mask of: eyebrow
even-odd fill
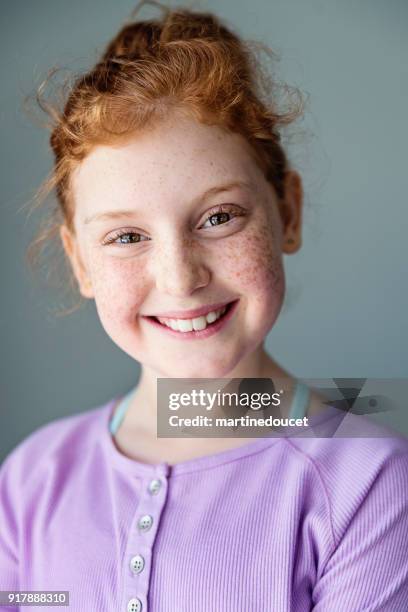
[[[243,188],[247,190],[253,191],[255,188],[251,182],[245,181],[234,181],[223,185],[215,186],[208,189],[199,196],[194,199],[194,203],[205,200],[218,194],[236,188]],[[92,215],[85,218],[84,225],[96,221],[112,220],[134,215],[139,211],[132,209],[126,210],[108,211]]]

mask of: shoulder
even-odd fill
[[[313,475],[314,483],[319,480],[322,499],[328,511],[328,525],[331,532],[331,544],[322,555],[313,592],[314,609],[325,610],[333,609],[384,610],[405,610],[408,593],[408,559],[402,552],[408,547],[408,439],[366,418],[349,414],[334,436],[288,439],[287,445],[297,466],[305,464]]]
[[[292,452],[293,460],[308,467],[319,482],[331,516],[334,540],[339,541],[356,515],[363,512],[370,521],[374,522],[380,519],[387,500],[392,500],[394,508],[406,513],[408,520],[408,439],[368,419],[354,415],[348,415],[347,421],[335,437],[290,438],[285,441]]]
[[[0,482],[7,480],[10,486],[21,491],[23,486],[31,489],[36,487],[40,481],[44,482],[44,473],[56,473],[61,468],[67,469],[81,458],[83,460],[85,451],[90,449],[95,441],[100,437],[102,428],[106,422],[107,428],[108,411],[114,400],[112,400],[105,404],[80,413],[57,419],[41,426],[20,442],[9,454],[0,466]]]
[[[370,436],[368,430],[363,437],[346,436],[324,437],[295,437],[287,438],[286,441],[298,457],[309,462],[321,473],[327,476],[334,475],[338,477],[359,471],[362,478],[375,475],[383,466],[391,460],[399,457],[408,460],[408,438],[395,432],[385,435],[377,430]]]
[[[0,466],[0,574],[3,584],[7,584],[13,590],[18,589],[18,569],[21,554],[21,540],[30,549],[29,537],[34,539],[41,531],[41,524],[46,533],[54,513],[60,507],[59,500],[63,497],[77,491],[91,458],[99,458],[97,441],[102,438],[101,433],[108,420],[112,401],[106,404],[68,417],[57,419],[38,428],[18,444],[9,454]]]

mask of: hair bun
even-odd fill
[[[102,57],[102,62],[122,58],[130,60],[157,53],[159,46],[178,41],[185,41],[194,39],[239,42],[233,33],[228,30],[211,13],[196,13],[180,9],[173,11],[161,6],[165,14],[162,22],[151,20],[131,23],[123,27],[109,44]]]
[[[102,61],[108,61],[117,58],[126,57],[126,59],[135,59],[146,54],[150,54],[160,37],[161,31],[160,27],[155,21],[145,21],[130,24],[122,28],[114,39],[108,45],[102,57]]]
[[[205,39],[212,39],[217,40],[224,39],[231,40],[235,38],[220,22],[215,16],[209,13],[196,13],[188,11],[178,10],[171,14],[170,18],[166,20],[162,33],[161,42],[170,42],[178,40]]]

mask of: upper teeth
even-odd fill
[[[160,322],[165,325],[176,331],[184,332],[204,330],[208,324],[212,323],[218,319],[226,310],[226,305],[223,308],[215,311],[212,311],[203,316],[191,319],[172,319],[157,317]]]

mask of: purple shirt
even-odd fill
[[[0,468],[0,590],[69,590],[71,612],[123,611],[162,612],[299,612],[408,611],[408,441],[402,437],[343,438],[287,437],[260,438],[241,447],[176,464],[147,465],[129,458],[118,451],[109,431],[109,422],[116,398],[107,405],[49,423],[30,435],[14,449]],[[349,415],[352,426],[362,418]],[[22,610],[40,610],[36,607],[25,606]]]

